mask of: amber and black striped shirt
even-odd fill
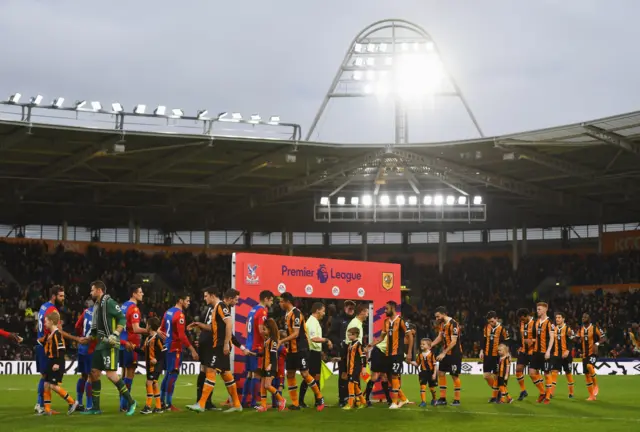
[[[299,329],[299,333],[297,337],[289,342],[289,353],[296,353],[310,350],[309,349],[309,343],[306,326],[305,318],[298,308],[294,307],[286,314],[285,318],[287,334],[288,336],[294,333],[295,329]]]
[[[461,355],[461,331],[458,324],[452,317],[449,321],[441,325],[441,334],[444,339],[445,346],[449,346],[452,342],[453,338],[455,337],[457,338],[455,346],[445,355]]]
[[[269,366],[271,366],[269,373],[273,376],[277,376],[278,370],[278,342],[269,338],[264,342],[263,351],[262,366],[261,368],[266,371]]]
[[[508,378],[510,367],[511,361],[510,363],[510,358],[507,354],[507,356],[503,358],[500,358],[499,362],[498,373],[498,378],[502,378],[506,381]]]
[[[546,353],[551,336],[552,330],[552,325],[549,319],[546,318],[543,320],[538,319],[535,324],[536,333],[535,338],[535,343],[534,352],[539,353]]]
[[[163,370],[163,366],[162,364],[163,358],[162,353],[165,349],[164,343],[162,341],[155,333],[153,336],[147,338],[145,342],[144,348],[146,365],[147,371],[152,372],[159,370]],[[154,359],[157,361],[155,365],[150,361]]]
[[[45,353],[47,357],[51,363],[60,363],[64,364],[64,358],[66,349],[64,340],[59,330],[56,328],[49,335],[46,339],[44,347]]]
[[[226,335],[226,319],[231,317],[230,308],[223,301],[219,301],[213,308],[211,319],[212,345],[214,349],[225,349],[223,347]],[[228,325],[232,325],[230,321]]]
[[[433,373],[435,369],[436,361],[434,354],[430,350],[425,353],[419,353],[416,358],[416,362],[418,365],[420,372],[425,372]]]
[[[362,345],[357,339],[349,344],[347,351],[347,357],[346,368],[349,375],[359,374],[366,363],[366,357],[364,352],[362,349]]]
[[[387,337],[387,356],[404,356],[405,336],[407,329],[406,324],[400,315],[397,315],[393,318],[386,318],[384,324],[383,330]]]
[[[484,346],[483,350],[485,356],[498,357],[498,346],[508,339],[508,334],[505,328],[499,324],[495,326],[495,327],[488,323],[485,327],[483,335],[484,335]]]
[[[535,343],[528,344],[526,341],[528,339],[535,339],[535,322],[533,318],[530,318],[528,322],[521,322],[520,327],[520,333],[521,345],[517,352],[524,353],[530,355],[534,352]]]
[[[583,357],[597,355],[597,351],[598,351],[596,343],[605,337],[605,333],[598,327],[590,323],[589,326],[584,326],[580,328],[578,335],[581,338],[582,352]]]
[[[561,357],[565,351],[570,351],[569,343],[569,339],[573,337],[573,331],[566,324],[555,328],[555,338],[554,345],[552,349],[552,355],[557,357]]]

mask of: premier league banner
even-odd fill
[[[640,360],[603,359],[595,363],[596,370],[599,375],[640,375]],[[0,361],[0,375],[37,375],[35,361]],[[462,362],[462,373],[469,375],[483,375],[482,364],[477,361]],[[200,369],[200,363],[196,362],[182,362],[180,373],[183,375],[195,375],[199,373]],[[66,374],[71,375],[76,374],[77,363],[74,361],[66,361]],[[418,371],[414,366],[405,363],[403,374],[408,375],[417,375]],[[578,361],[573,361],[573,374],[580,375],[583,373],[582,363]],[[338,365],[330,362],[326,365],[332,370],[334,374],[338,374]],[[138,374],[146,374],[145,367],[139,365],[136,372]],[[511,376],[515,374],[516,365],[514,361],[512,364]]]

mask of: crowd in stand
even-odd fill
[[[581,313],[586,312],[609,334],[605,356],[632,357],[640,355],[633,342],[638,333],[636,321],[640,320],[640,292],[627,292],[619,294],[568,295],[564,285],[606,284],[638,282],[640,271],[640,253],[630,252],[610,256],[588,255],[530,255],[520,260],[517,271],[508,258],[468,258],[458,262],[446,264],[441,274],[437,266],[419,265],[408,259],[397,259],[403,270],[403,283],[411,289],[403,301],[403,315],[416,326],[419,337],[435,336],[434,308],[444,305],[463,328],[462,344],[466,356],[477,357],[486,314],[490,310],[496,311],[511,334],[517,334],[517,319],[514,312],[520,307],[533,308],[537,296],[550,303],[551,312],[562,311],[568,315],[568,324],[577,329]],[[177,288],[192,293],[192,306],[186,313],[188,320],[201,318],[204,312],[200,291],[204,286],[215,286],[222,290],[230,285],[230,255],[209,256],[184,253],[150,255],[133,250],[112,252],[90,246],[84,254],[62,249],[48,250],[46,244],[37,242],[9,243],[0,242],[0,264],[15,278],[15,282],[0,279],[0,328],[20,334],[26,340],[19,346],[0,341],[0,359],[30,359],[35,338],[34,314],[45,299],[45,288],[57,283],[66,287],[66,299],[62,312],[67,332],[71,332],[79,314],[92,302],[88,297],[90,280],[100,279],[105,282],[111,295],[121,303],[127,300],[127,288],[131,283],[144,281],[145,298],[140,306],[144,316],[161,315],[173,304],[173,293]],[[342,312],[340,304],[328,300],[327,316],[323,324],[328,334],[333,319]],[[553,291],[538,291],[548,277],[560,281]],[[311,301],[300,300],[298,305],[305,313],[310,309]],[[281,314],[276,304],[273,314],[277,319]]]

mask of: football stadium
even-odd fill
[[[0,420],[2,431],[66,431],[255,429],[268,431],[313,430],[466,429],[639,431],[640,337],[640,178],[640,111],[502,136],[485,136],[463,92],[444,65],[436,41],[421,27],[403,19],[376,21],[345,43],[347,50],[308,131],[293,119],[236,112],[189,111],[164,105],[124,107],[119,103],[11,93],[0,104]],[[378,144],[313,141],[314,131],[331,105],[345,99],[389,96],[393,98],[394,141]],[[415,98],[448,98],[458,102],[478,138],[438,142],[414,142],[410,138],[409,104]]]

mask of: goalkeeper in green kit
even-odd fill
[[[91,410],[81,412],[85,414],[101,414],[100,404],[101,386],[101,375],[104,370],[107,377],[116,387],[121,395],[127,399],[129,408],[126,415],[133,415],[136,410],[136,404],[125,384],[118,374],[118,358],[120,343],[120,335],[126,324],[126,318],[116,301],[106,294],[106,285],[101,281],[93,281],[91,285],[91,296],[94,302],[93,320],[91,326],[91,337],[97,340],[97,345],[93,354],[90,378],[92,383],[93,395],[93,406]]]

